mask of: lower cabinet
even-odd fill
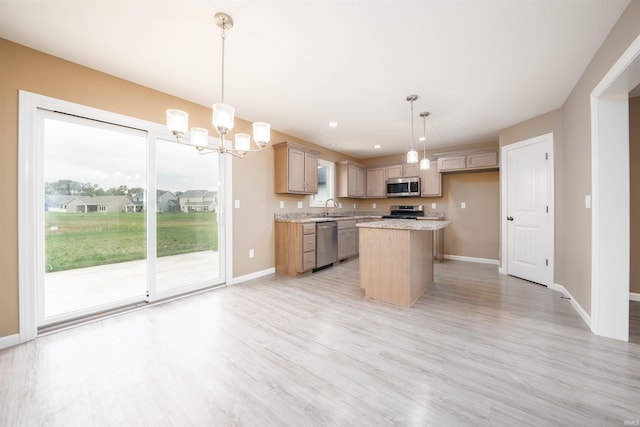
[[[296,277],[300,274],[312,270],[316,265],[316,223],[275,222],[275,229],[276,273]]]
[[[338,259],[341,260],[358,255],[358,240],[356,224],[356,220],[342,220],[338,222]]]

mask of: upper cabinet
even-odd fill
[[[438,162],[431,160],[429,169],[420,171],[421,183],[421,197],[438,197],[442,196],[442,178],[438,168]]]
[[[387,168],[383,167],[376,167],[374,168],[368,168],[366,171],[366,198],[386,198],[386,190]]]
[[[498,158],[498,154],[495,150],[490,152],[485,152],[477,153],[444,155],[438,158],[438,168],[440,172],[476,170],[483,169],[494,169],[499,167]]]
[[[304,194],[316,194],[318,190],[317,185],[317,172],[319,152],[306,147],[289,142],[283,142],[278,144],[273,144],[275,163],[275,193],[281,193]]]
[[[350,161],[343,161],[336,164],[336,176],[337,178],[336,197],[365,198],[365,175],[366,177],[365,167],[357,163]]]
[[[392,165],[387,167],[387,178],[415,177],[420,176],[419,164],[399,164],[397,165]]]

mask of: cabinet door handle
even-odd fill
[[[508,221],[512,221],[515,219],[513,217],[509,216],[507,218]]]

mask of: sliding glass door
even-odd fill
[[[36,175],[41,177],[36,186],[42,200],[37,221],[39,279],[36,294],[37,327],[45,327],[131,305],[141,304],[224,283],[223,234],[219,222],[222,183],[221,164],[218,154],[200,155],[193,147],[181,144],[154,132],[46,110],[38,110],[38,139],[42,155],[33,163],[42,167]]]
[[[204,284],[210,285],[223,282],[219,242],[221,233],[219,225],[220,205],[220,162],[218,153],[200,155],[197,150],[160,137],[156,142],[156,172],[157,180],[156,203],[156,263],[155,274],[156,290],[159,297],[181,291],[200,288]]]

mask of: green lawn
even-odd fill
[[[45,245],[46,271],[57,271],[143,259],[146,259],[146,238],[145,213],[58,213],[46,212],[45,221],[46,230]],[[158,257],[208,250],[218,250],[218,226],[215,213],[162,213],[157,216],[157,253]],[[50,228],[57,227],[57,231]]]

